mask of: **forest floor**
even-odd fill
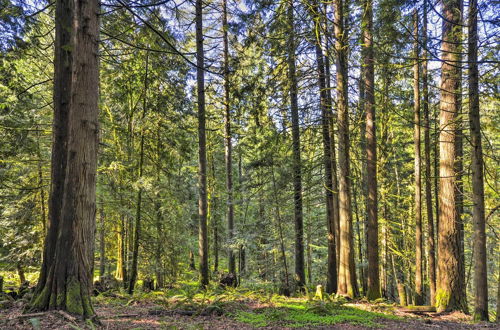
[[[140,291],[131,296],[117,290],[107,291],[93,298],[95,310],[101,323],[97,325],[80,320],[68,314],[55,311],[40,313],[22,314],[27,299],[14,301],[3,308],[0,303],[0,329],[240,329],[289,329],[293,328],[306,329],[367,329],[374,328],[397,329],[477,329],[482,328],[499,329],[498,324],[488,323],[473,323],[468,315],[457,313],[448,314],[426,313],[415,314],[393,304],[381,301],[377,303],[369,303],[365,301],[354,301],[348,302],[342,299],[328,299],[320,300],[312,294],[307,294],[303,297],[290,298],[260,290],[254,290],[242,288],[225,290],[217,288],[201,293],[193,285],[180,288],[145,293]]]

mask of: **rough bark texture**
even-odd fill
[[[421,180],[421,159],[420,106],[420,90],[419,86],[420,76],[419,50],[418,39],[419,34],[418,25],[418,13],[415,9],[414,16],[414,55],[415,60],[413,68],[414,74],[414,81],[413,83],[414,93],[414,169],[415,195],[414,200],[415,230],[415,243],[416,247],[415,254],[415,305],[423,305],[423,253],[422,216],[421,211],[422,207]]]
[[[203,19],[202,15],[203,5],[203,0],[196,0],[196,30],[197,84],[198,118],[198,141],[199,163],[198,175],[199,201],[198,211],[199,215],[199,261],[200,283],[201,287],[206,287],[209,281],[208,268],[208,244],[207,221],[207,170],[206,147],[205,110],[205,92],[204,69],[203,31]]]
[[[46,247],[53,247],[52,259],[46,261],[46,276],[40,277],[37,291],[31,303],[31,310],[61,309],[85,317],[91,317],[95,315],[90,299],[93,269],[95,219],[96,211],[95,193],[98,137],[98,86],[99,82],[98,63],[98,33],[99,29],[98,18],[98,1],[75,1],[68,2],[60,0],[56,6],[56,19],[58,32],[63,34],[71,32],[71,38],[66,39],[64,44],[60,38],[56,44],[56,58],[55,62],[56,84],[60,81],[57,73],[69,62],[61,62],[61,49],[70,51],[67,55],[71,60],[71,88],[55,92],[55,104],[61,102],[61,98],[69,101],[68,124],[67,159],[61,209],[57,210],[57,205],[51,204],[52,209],[51,228],[53,241],[46,243]],[[59,212],[59,223],[53,224],[54,212]],[[61,20],[70,25],[60,25]],[[60,166],[60,163],[54,162],[53,166]],[[63,33],[60,29],[67,29]]]
[[[339,189],[340,243],[341,247],[340,260],[338,279],[338,294],[353,297],[357,295],[356,277],[354,263],[354,255],[351,208],[349,150],[349,133],[347,87],[348,89],[347,62],[347,34],[344,28],[344,6],[345,4],[343,0],[335,0],[335,36],[336,40],[335,45],[337,56],[336,60],[337,72],[338,133],[339,153]]]
[[[48,212],[48,220],[47,234],[44,241],[43,260],[39,279],[36,292],[40,293],[47,279],[48,271],[51,266],[55,253],[55,248],[59,228],[64,190],[64,182],[66,173],[68,130],[68,118],[70,107],[72,76],[72,69],[73,55],[71,51],[71,28],[73,24],[73,0],[58,0],[56,6],[54,60],[54,91],[53,96],[54,108],[52,142],[51,165],[51,182],[49,195]]]
[[[292,124],[292,139],[294,194],[294,213],[295,235],[295,278],[299,287],[303,287],[305,283],[304,250],[303,215],[301,161],[300,138],[299,113],[297,96],[298,90],[295,62],[295,51],[296,53],[294,26],[294,12],[293,1],[289,1],[287,13],[289,34],[288,32],[288,72],[290,87],[290,100]]]
[[[366,296],[368,300],[374,300],[380,298],[379,262],[378,239],[378,214],[377,210],[378,206],[377,193],[377,156],[376,135],[375,112],[374,77],[373,36],[373,4],[371,0],[365,0],[362,27],[363,27],[364,67],[365,103],[364,101],[366,120],[366,151],[367,173],[367,188],[368,192],[366,201],[367,205],[367,247],[368,270],[367,275],[367,289]]]
[[[444,0],[442,8],[443,21],[442,26],[442,61],[440,108],[440,135],[439,139],[440,151],[439,205],[438,270],[438,277],[436,295],[436,305],[438,312],[455,310],[466,311],[463,280],[461,276],[460,251],[460,225],[457,221],[456,194],[456,172],[455,174],[457,116],[459,111],[460,71],[458,66],[459,54],[459,26],[461,15],[461,0]]]
[[[435,253],[434,223],[433,218],[432,185],[431,176],[430,137],[429,96],[428,79],[428,71],[427,50],[424,50],[424,56],[422,78],[423,88],[424,134],[425,174],[425,188],[427,221],[427,240],[428,262],[428,276],[430,292],[430,305],[435,305],[436,278]],[[423,43],[424,47],[427,47],[427,2],[424,3],[423,26]]]
[[[474,281],[475,297],[474,320],[488,320],[488,301],[487,268],[486,241],[485,226],[486,221],[485,217],[483,164],[482,146],[480,126],[479,80],[477,58],[478,49],[477,12],[477,0],[471,0],[469,5],[468,44],[469,78],[469,114],[471,150],[472,187],[474,242]]]

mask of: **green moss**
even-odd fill
[[[84,307],[82,301],[80,283],[76,278],[72,277],[68,279],[66,290],[66,309],[68,312],[84,316]]]
[[[437,312],[441,312],[445,311],[449,303],[451,296],[449,292],[442,289],[438,289],[436,293],[436,306]]]
[[[33,297],[30,307],[31,310],[42,310],[46,308],[47,306],[48,301],[49,297],[49,291],[47,287],[45,286],[43,290],[40,293]]]
[[[371,289],[370,288],[367,292],[366,296],[368,300],[369,301],[373,301],[378,299],[382,297],[381,296],[380,291],[375,290]]]
[[[281,304],[277,307],[264,308],[253,311],[255,312],[243,311],[238,311],[232,316],[238,321],[249,324],[255,327],[275,326],[298,327],[305,327],[327,325],[332,325],[346,323],[366,326],[371,327],[380,327],[376,319],[398,319],[394,316],[380,313],[366,311],[352,307],[342,306],[335,304],[322,301],[318,301],[309,304],[306,302],[292,302]]]

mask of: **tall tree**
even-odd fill
[[[56,240],[46,244],[54,247],[52,259],[47,260],[47,276],[40,279],[37,291],[31,303],[32,310],[60,309],[89,318],[95,315],[90,298],[93,278],[94,240],[96,204],[95,198],[98,136],[99,129],[98,118],[98,94],[99,76],[98,61],[99,6],[98,1],[69,1],[59,0],[56,5],[56,34],[60,37],[56,42],[54,104],[64,101],[69,102],[67,122],[67,163],[64,169],[65,175],[61,209],[52,211],[60,211],[58,224],[51,219],[49,231],[56,231],[49,236]],[[63,77],[58,74],[65,72],[70,65],[72,82],[66,89],[58,90]],[[71,58],[69,62],[60,62],[65,58]],[[59,162],[52,166],[60,166]]]
[[[373,0],[365,0],[363,4],[364,7],[362,24],[363,32],[363,46],[364,50],[363,55],[365,99],[364,104],[366,119],[366,146],[367,180],[367,188],[368,192],[366,201],[367,205],[367,255],[368,263],[367,286],[367,291],[366,295],[369,300],[374,300],[380,298],[379,262],[378,239],[378,214],[377,210],[378,206],[377,193],[377,156],[376,133],[375,110],[374,77],[373,31]]]
[[[227,201],[227,217],[228,237],[230,241],[233,239],[234,233],[234,216],[233,193],[232,159],[231,119],[230,110],[230,88],[229,53],[228,30],[229,29],[227,15],[227,0],[223,0],[222,6],[223,12],[223,33],[224,55],[224,104],[225,108],[224,117],[225,129],[224,133],[225,137],[225,155],[226,177]],[[236,273],[235,257],[232,248],[228,248],[228,263],[229,273],[234,274]]]
[[[292,121],[292,139],[293,167],[294,201],[295,246],[295,275],[298,287],[303,287],[305,283],[304,252],[304,243],[302,191],[301,159],[300,132],[298,106],[297,93],[298,95],[298,87],[296,74],[295,57],[296,47],[295,42],[294,19],[294,9],[293,0],[289,0],[287,12],[288,26],[288,55],[287,59],[288,65],[288,71],[291,115]]]
[[[130,277],[128,287],[128,293],[132,294],[134,290],[138,274],[139,243],[141,238],[141,231],[142,203],[143,187],[140,186],[137,193],[136,216],[134,229],[132,253],[132,262],[130,272]],[[146,115],[147,105],[148,81],[149,53],[148,51],[146,52],[144,86],[143,99],[142,119],[140,134],[140,142],[138,174],[138,181],[142,180],[144,168],[144,120]]]
[[[415,8],[414,15],[414,63],[413,67],[414,77],[413,85],[414,93],[414,168],[415,196],[414,200],[415,226],[415,242],[416,246],[415,255],[415,304],[419,305],[423,304],[423,248],[422,217],[421,210],[422,206],[421,187],[421,134],[420,129],[421,125],[420,120],[420,89],[419,85],[420,79],[419,40],[418,17],[418,12]]]
[[[471,142],[472,149],[471,152],[472,184],[474,243],[474,278],[475,296],[474,319],[488,321],[488,297],[487,274],[487,262],[486,245],[485,222],[484,188],[483,167],[484,167],[481,134],[480,114],[479,91],[478,54],[477,0],[471,0],[469,4],[468,43],[469,85],[469,118]]]
[[[424,125],[424,144],[425,178],[425,188],[427,221],[427,239],[428,261],[428,271],[430,294],[430,304],[435,305],[436,277],[435,254],[434,223],[433,218],[432,186],[431,175],[431,163],[430,150],[431,146],[430,135],[429,93],[428,78],[427,29],[427,1],[424,1],[423,26],[423,40],[422,42],[424,46],[422,79],[423,99]]]
[[[203,39],[203,0],[196,0],[195,8],[196,10],[196,37],[197,81],[198,120],[198,156],[199,160],[198,177],[199,199],[198,205],[199,223],[199,261],[200,283],[201,287],[205,287],[209,284],[208,265],[208,239],[207,216],[207,169],[206,146],[206,132],[205,98],[204,58]]]
[[[438,311],[448,311],[457,310],[466,311],[464,292],[464,282],[461,276],[460,235],[460,225],[457,221],[456,194],[456,176],[455,169],[457,124],[459,109],[460,75],[459,62],[460,56],[459,52],[461,11],[462,5],[460,0],[443,0],[442,5],[442,52],[440,110],[440,122],[439,151],[440,161],[439,166],[440,170],[439,177],[439,226],[438,249],[438,275],[436,295],[436,306]]]
[[[70,49],[72,35],[70,28],[73,23],[73,1],[67,0],[60,0],[56,2],[55,25],[54,70],[53,101],[54,105],[53,120],[53,138],[51,158],[51,180],[48,209],[48,229],[45,238],[43,253],[43,260],[39,280],[35,291],[39,294],[44,287],[47,280],[48,272],[51,267],[55,253],[58,231],[61,216],[62,204],[64,193],[64,184],[66,173],[68,132],[68,118],[70,110],[71,89],[72,81],[72,68],[73,55]]]
[[[340,259],[338,279],[338,294],[354,297],[358,294],[357,290],[354,260],[353,231],[352,227],[351,198],[350,188],[351,182],[350,176],[349,141],[348,100],[348,83],[347,54],[348,40],[345,25],[344,9],[346,5],[346,1],[342,0],[335,0],[334,5],[335,16],[334,21],[335,47],[336,51],[337,83],[338,135],[339,153],[339,207],[340,229]]]

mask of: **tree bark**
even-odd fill
[[[419,36],[418,21],[418,13],[415,8],[414,15],[414,53],[413,57],[415,58],[413,67],[414,77],[413,87],[414,91],[414,163],[415,161],[414,169],[415,195],[414,199],[415,231],[415,243],[416,247],[415,254],[415,305],[423,305],[423,252],[422,217],[421,211],[422,207],[421,184],[421,158],[420,105],[420,92],[419,81],[420,83],[419,57],[420,57],[418,40]]]
[[[485,215],[484,192],[484,183],[483,170],[484,166],[482,150],[480,115],[479,88],[479,76],[477,59],[478,55],[477,0],[471,0],[469,4],[468,45],[469,77],[469,118],[471,143],[472,192],[473,208],[472,212],[474,233],[474,278],[475,296],[474,319],[479,320],[488,321],[488,300],[487,267],[486,238],[485,227],[486,222]]]
[[[443,22],[442,27],[442,54],[440,110],[440,168],[439,191],[439,203],[438,276],[436,295],[436,306],[438,312],[455,310],[466,311],[463,283],[460,268],[460,243],[460,225],[457,221],[456,194],[455,186],[457,182],[455,170],[456,150],[457,116],[459,112],[460,72],[458,65],[459,55],[459,44],[460,40],[459,33],[461,17],[461,0],[444,0],[442,7]]]
[[[430,305],[435,305],[436,277],[435,254],[435,246],[434,229],[433,212],[432,189],[431,175],[430,138],[430,126],[429,103],[428,71],[427,50],[427,2],[424,2],[423,27],[423,36],[424,54],[422,78],[423,88],[423,100],[424,122],[424,131],[425,177],[426,210],[427,212],[427,239],[428,261],[428,270],[430,294]]]
[[[99,275],[102,278],[105,274],[106,259],[105,254],[105,223],[104,206],[101,200],[100,216],[99,237],[100,250]]]
[[[98,60],[99,6],[97,0],[68,2],[61,0],[56,4],[56,20],[59,39],[56,43],[55,72],[56,79],[55,94],[55,105],[62,101],[69,102],[68,110],[67,153],[64,185],[62,199],[62,208],[58,209],[59,205],[51,204],[51,231],[56,231],[49,236],[55,241],[47,242],[45,248],[52,247],[53,255],[48,264],[46,275],[40,278],[37,291],[31,303],[31,310],[61,309],[87,318],[96,316],[90,300],[92,283],[96,205],[95,198],[97,155],[99,124],[98,123],[98,89],[99,81]],[[66,59],[71,58],[71,82],[70,89],[58,90],[61,70],[65,71],[69,62],[61,62],[61,48],[68,51]],[[53,227],[54,212],[59,212],[59,223]],[[56,159],[62,155],[54,155],[52,168],[60,166]],[[62,124],[58,120],[55,115],[55,124]],[[69,38],[61,38],[62,34]]]
[[[132,256],[132,262],[128,290],[129,295],[133,293],[138,274],[139,243],[141,238],[142,197],[143,189],[140,185],[137,196],[136,219],[134,229],[133,251]],[[139,161],[139,167],[138,180],[141,181],[143,174],[144,152],[144,127],[145,123],[144,120],[146,115],[147,107],[148,79],[149,55],[149,51],[146,52],[145,70],[144,91],[143,108],[141,122],[140,142]]]
[[[295,275],[298,287],[302,288],[305,284],[304,249],[303,210],[302,195],[301,153],[300,140],[300,132],[299,117],[298,102],[297,98],[298,92],[296,72],[295,61],[295,56],[296,48],[295,43],[294,20],[294,11],[293,0],[289,0],[287,12],[288,26],[288,55],[287,59],[288,63],[288,75],[290,86],[290,106],[292,122],[292,135],[293,173],[294,195],[294,213],[295,235]]]
[[[377,184],[377,155],[376,134],[375,111],[374,78],[373,37],[373,4],[372,0],[365,0],[363,4],[364,8],[362,27],[363,27],[363,39],[364,57],[363,59],[364,71],[365,100],[364,104],[366,119],[366,152],[367,174],[367,218],[367,257],[368,262],[367,283],[367,289],[366,296],[368,300],[374,300],[380,298],[379,261],[378,234],[378,213]]]
[[[70,110],[73,54],[71,51],[72,37],[71,28],[73,25],[73,18],[74,12],[73,1],[69,0],[59,0],[56,2],[55,25],[54,68],[54,84],[53,101],[54,105],[51,162],[51,181],[48,206],[48,226],[45,238],[43,252],[43,260],[39,279],[35,293],[40,294],[47,280],[48,271],[51,267],[54,258],[61,215],[67,159],[68,127],[68,118]]]
[[[232,166],[232,153],[231,130],[230,101],[230,92],[229,51],[228,34],[227,5],[227,0],[223,0],[222,6],[223,8],[223,33],[224,55],[224,102],[225,110],[224,117],[225,129],[224,133],[225,137],[225,155],[226,177],[227,201],[227,215],[228,237],[230,241],[233,239],[234,233],[234,216],[233,193]],[[236,274],[236,270],[235,257],[232,248],[228,248],[228,263],[229,273]]]
[[[335,45],[337,56],[336,60],[337,72],[338,135],[339,145],[339,202],[340,210],[339,214],[340,222],[340,243],[341,247],[340,260],[338,279],[338,294],[344,295],[352,298],[358,295],[355,272],[351,204],[350,183],[349,136],[348,105],[347,46],[347,32],[344,27],[344,6],[345,4],[343,0],[335,0],[335,36],[336,40]]]
[[[197,90],[198,112],[198,140],[199,166],[198,170],[199,200],[198,210],[199,216],[199,261],[200,285],[204,288],[208,285],[209,281],[208,266],[208,240],[207,217],[207,163],[206,156],[205,99],[204,62],[203,35],[203,0],[196,0],[196,47],[197,69]]]

